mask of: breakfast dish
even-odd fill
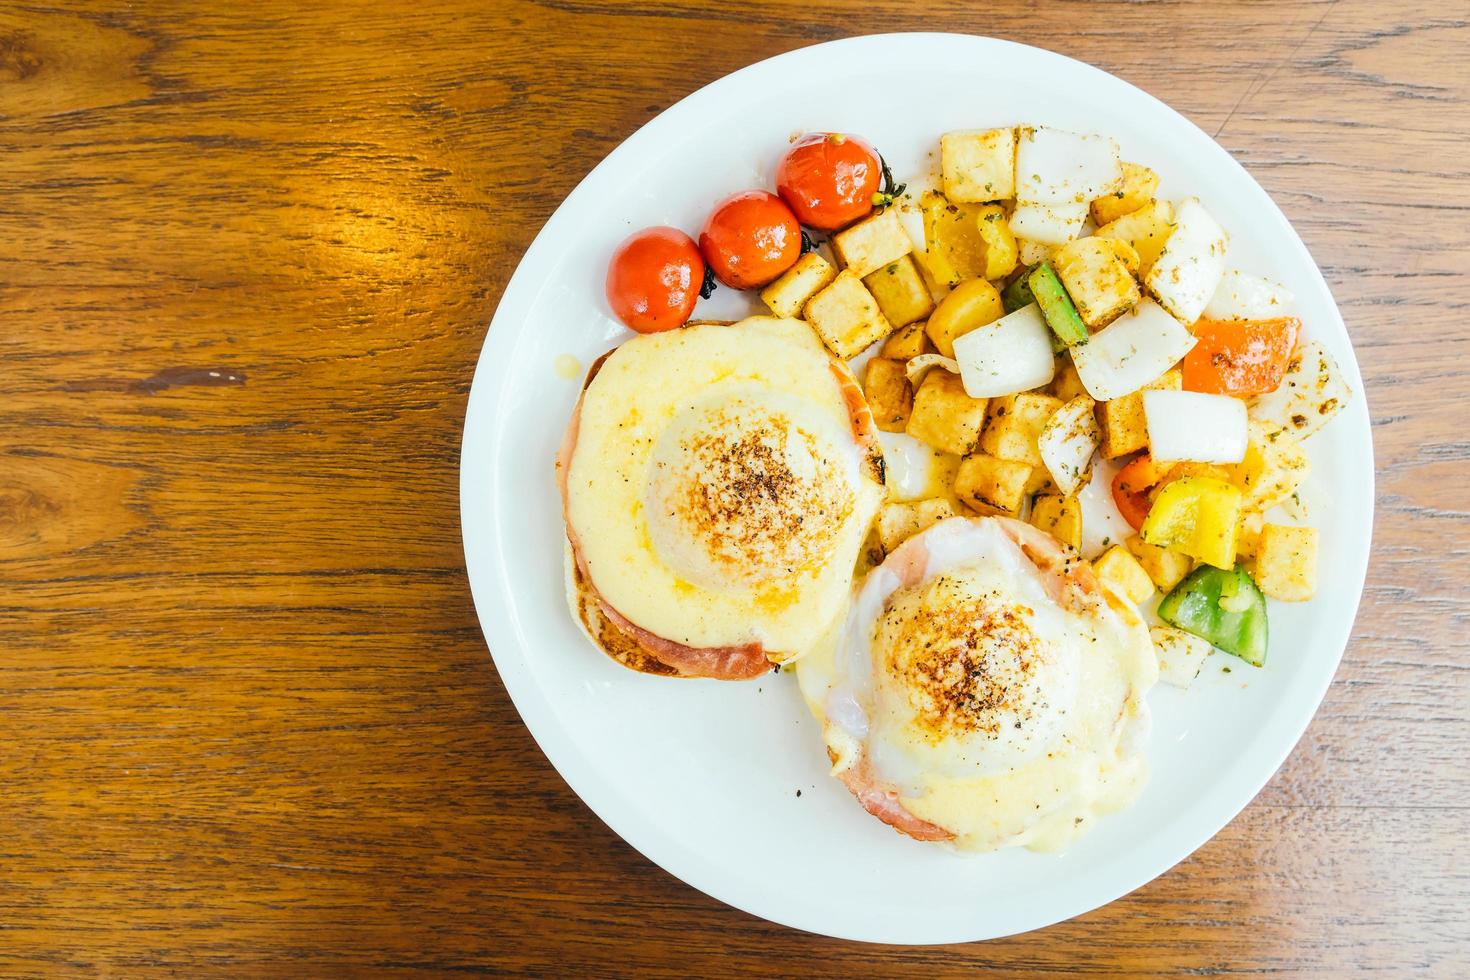
[[[803,50],[726,78],[665,113],[613,153],[564,203],[519,264],[496,313],[470,398],[460,473],[469,583],[501,679],[539,745],[582,799],[628,842],[690,885],[759,916],[835,936],[905,943],[972,940],[1028,929],[1093,908],[1143,883],[1198,847],[1251,799],[1301,734],[1340,658],[1362,582],[1371,522],[1372,460],[1362,386],[1344,328],[1318,271],[1270,199],[1204,134],[1118,79],[1046,52],[984,39],[920,34],[858,39]],[[824,97],[792,100],[793,85]]]
[[[797,138],[776,165],[775,192],[747,189],[718,202],[696,240],[664,225],[633,233],[610,257],[605,287],[610,310],[638,335],[592,365],[557,464],[566,517],[569,603],[590,637],[618,662],[646,673],[745,681],[792,661],[840,782],[870,814],[903,835],[975,852],[1016,845],[1056,851],[1137,796],[1146,778],[1147,692],[1158,678],[1187,688],[1214,649],[1263,668],[1270,638],[1267,600],[1308,601],[1315,591],[1317,531],[1270,510],[1292,499],[1310,468],[1299,440],[1324,426],[1352,398],[1328,352],[1306,341],[1284,285],[1229,266],[1229,234],[1197,198],[1161,198],[1157,172],[1123,157],[1113,137],[1012,124],[938,136],[939,174],[911,193],[864,137],[820,131]],[[730,324],[686,322],[715,286],[758,291],[772,315]],[[909,489],[888,486],[880,428],[895,459],[928,450],[930,475]],[[1104,459],[1118,461],[1105,489],[1097,485]],[[861,389],[846,362],[866,355]]]

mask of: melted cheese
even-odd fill
[[[584,393],[577,441],[568,472],[568,516],[597,590],[628,620],[660,636],[698,648],[761,642],[776,660],[803,653],[842,612],[858,552],[884,490],[868,474],[852,432],[849,411],[824,348],[804,322],[755,317],[736,326],[706,325],[635,338],[612,353]]]

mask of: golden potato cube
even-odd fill
[[[979,448],[989,455],[1039,466],[1043,464],[1038,445],[1038,439],[1042,429],[1051,416],[1063,403],[1060,399],[1043,393],[1024,392],[991,399],[984,429],[980,438]]]
[[[828,348],[841,359],[850,359],[890,333],[892,327],[863,283],[851,270],[844,270],[835,277],[832,282],[809,300],[805,308],[805,317]]]
[[[942,520],[956,515],[955,505],[948,498],[932,498],[914,501],[883,504],[880,510],[877,525],[884,551],[891,552],[909,538],[927,529]]]
[[[1002,459],[981,453],[968,455],[961,463],[955,478],[954,493],[965,503],[983,514],[1003,514],[1013,516],[1018,513],[1025,496],[1025,488],[1033,468],[1025,463]]]
[[[929,445],[946,452],[964,456],[975,448],[985,416],[987,399],[976,399],[966,395],[960,376],[940,368],[931,368],[925,375],[916,392],[906,432]]]
[[[818,292],[830,284],[836,276],[836,269],[822,256],[814,251],[805,254],[785,273],[759,292],[760,299],[779,317],[796,317],[809,300]]]
[[[911,256],[905,255],[863,278],[864,283],[877,301],[886,318],[896,327],[902,327],[928,316],[934,308],[934,301]]]
[[[1159,182],[1157,173],[1143,165],[1123,160],[1122,165],[1123,183],[1119,190],[1093,200],[1090,206],[1090,214],[1095,225],[1101,226],[1146,205],[1154,198]]]
[[[1193,559],[1183,553],[1148,543],[1136,534],[1128,538],[1125,544],[1157,588],[1166,592],[1171,589],[1189,573],[1193,566]]]
[[[913,244],[898,217],[897,209],[890,207],[832,236],[831,243],[835,254],[846,269],[860,279],[913,251]]]
[[[1315,528],[1290,526],[1266,523],[1262,527],[1255,562],[1255,579],[1262,592],[1269,597],[1283,601],[1297,602],[1310,600],[1315,593],[1317,574],[1318,533]]]
[[[1033,496],[1039,494],[1054,494],[1058,493],[1057,487],[1052,480],[1051,475],[1046,466],[1039,465],[1033,467],[1031,476],[1027,482],[1025,490],[1027,496]]]
[[[1093,563],[1094,570],[1101,580],[1112,585],[1131,602],[1136,605],[1144,601],[1154,594],[1155,589],[1153,580],[1129,549],[1121,545],[1114,545]]]
[[[1162,251],[1173,228],[1173,208],[1170,202],[1155,200],[1138,209],[1115,219],[1097,229],[1095,237],[1118,240],[1126,243],[1134,250],[1139,258],[1137,273],[1141,278],[1146,276]]]
[[[1141,390],[1180,390],[1182,386],[1182,373],[1177,369],[1171,369],[1139,391],[1102,403],[1099,420],[1103,434],[1101,451],[1104,458],[1117,458],[1146,448],[1148,444],[1146,423]]]
[[[1058,366],[1057,371],[1052,381],[1048,387],[1048,393],[1065,403],[1077,397],[1089,395],[1081,380],[1079,374],[1070,357],[1061,357],[1057,359]]]
[[[994,285],[984,279],[972,279],[964,281],[941,300],[926,323],[926,332],[938,352],[948,358],[954,355],[954,340],[965,333],[1001,318],[1005,313],[1002,297]]]
[[[905,366],[902,362],[883,358],[874,358],[867,363],[864,380],[864,392],[878,429],[890,432],[901,432],[905,430],[913,407],[913,389],[906,375]]]
[[[933,350],[925,331],[925,324],[920,322],[910,324],[894,332],[886,341],[880,351],[881,356],[901,361],[906,361]]]
[[[1080,548],[1081,538],[1081,506],[1075,497],[1065,497],[1053,494],[1045,494],[1036,497],[1033,502],[1030,517],[1031,524],[1074,548]]]
[[[1074,240],[1063,245],[1053,255],[1051,261],[1078,313],[1089,328],[1100,328],[1140,302],[1141,293],[1137,283],[1110,240],[1088,237]]]
[[[1007,199],[1015,196],[1016,141],[1014,128],[949,132],[940,137],[941,174],[945,195],[953,202],[987,202]]]
[[[1254,558],[1258,552],[1260,539],[1264,523],[1264,516],[1258,511],[1245,510],[1242,514],[1236,533],[1236,539],[1237,559],[1243,561]]]

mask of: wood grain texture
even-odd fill
[[[1470,9],[1428,0],[1213,3],[674,3],[510,2],[134,4],[67,1],[0,8],[0,745],[0,975],[710,975],[1191,975],[1212,973],[1462,975],[1470,970],[1470,711],[1470,410]],[[559,780],[520,723],[485,652],[463,572],[456,499],[460,427],[475,359],[500,290],[537,229],[584,173],[637,126],[699,85],[768,55],[846,34],[915,29],[967,30],[1035,43],[1093,62],[1165,98],[1241,158],[1299,229],[1341,302],[1367,379],[1379,472],[1374,558],[1352,645],[1317,720],[1277,777],[1244,814],[1180,867],[1115,904],[1037,934],[960,948],[873,948],[798,934],[725,908],[653,867],[608,831]]]

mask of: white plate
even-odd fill
[[[1043,50],[991,39],[940,33],[860,37],[797,50],[722,78],[667,110],[609,155],[569,196],[535,239],[505,291],[481,356],[468,406],[461,467],[461,506],[466,559],[476,606],[498,670],[524,721],[562,777],[607,824],[646,856],[694,887],[752,914],[816,933],[889,943],[940,943],[990,938],[1037,928],[1098,907],[1153,879],[1205,842],[1244,807],[1282,763],[1315,711],[1341,658],[1363,585],[1371,531],[1374,469],[1362,383],[1342,321],[1319,271],[1280,211],[1239,165],[1204,133],[1154,98],[1097,69]],[[1217,653],[1191,689],[1156,688],[1151,782],[1135,807],[1101,822],[1063,857],[1016,851],[969,858],[901,837],[866,814],[828,774],[822,742],[789,673],[744,684],[656,679],[624,670],[595,649],[574,626],[562,594],[562,527],[552,458],[580,386],[554,369],[559,355],[571,353],[584,365],[628,335],[605,309],[601,286],[609,253],[632,228],[667,223],[696,232],[712,202],[739,189],[770,186],[772,168],[794,133],[820,129],[860,132],[884,152],[898,177],[930,172],[940,132],[1013,123],[1039,123],[1114,135],[1128,158],[1147,162],[1163,175],[1162,196],[1198,195],[1232,234],[1232,264],[1284,281],[1297,295],[1307,334],[1331,348],[1356,395],[1344,413],[1310,442],[1322,543],[1320,592],[1311,604],[1272,605],[1270,659],[1262,671]],[[749,308],[747,298],[724,289],[695,316],[739,315]]]

